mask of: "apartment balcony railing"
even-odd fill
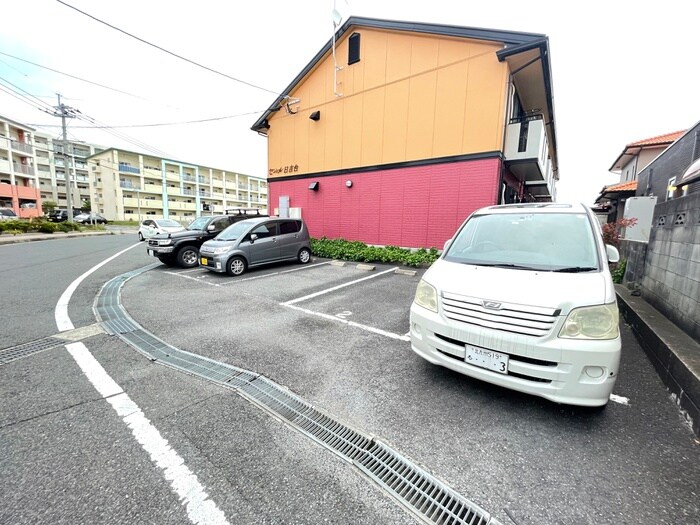
[[[140,170],[139,168],[119,163],[119,172],[125,173],[129,173],[140,174]]]
[[[32,154],[33,152],[33,146],[30,144],[25,143],[14,140],[11,141],[12,149],[14,150],[26,153]]]
[[[7,160],[0,160],[0,172],[9,174],[11,171],[10,166],[11,166],[9,161]]]
[[[0,136],[0,148],[7,149],[11,148],[10,147],[10,140],[3,136]]]
[[[13,163],[13,168],[15,172],[15,173],[19,173],[27,175],[34,175],[35,171],[33,167],[31,166],[17,163]]]
[[[74,149],[72,153],[74,157],[79,157],[84,158],[88,157],[91,155],[89,151]]]
[[[187,189],[183,189],[182,192],[183,195],[188,195],[192,196],[195,194],[194,191],[195,190]]]
[[[211,193],[207,191],[200,191],[199,194],[200,197],[211,197]]]
[[[121,188],[140,191],[142,189],[141,185],[126,181],[120,181],[119,185]]]
[[[196,178],[193,176],[188,174],[184,174],[183,176],[183,180],[185,181],[192,182],[196,182]]]

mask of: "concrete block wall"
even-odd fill
[[[700,342],[700,193],[694,193],[681,198],[671,200],[658,204],[655,208],[651,233],[644,265],[641,290],[643,298],[661,312],[694,339]],[[625,281],[631,281],[626,274]]]

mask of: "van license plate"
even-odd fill
[[[473,365],[503,374],[507,374],[508,370],[509,355],[466,344],[465,347],[465,362]]]

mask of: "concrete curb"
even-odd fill
[[[106,231],[84,232],[59,232],[48,234],[37,233],[19,234],[15,235],[7,234],[0,235],[0,245],[21,243],[26,242],[63,239],[70,238],[92,236],[131,234],[135,234],[137,231],[120,231],[108,230]]]
[[[641,296],[633,296],[627,288],[621,285],[615,285],[619,308],[624,318],[631,327],[636,337],[665,385],[674,396],[679,407],[687,413],[694,433],[700,437],[700,345],[648,303]]]

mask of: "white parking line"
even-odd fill
[[[309,265],[304,265],[304,266],[288,270],[282,271],[244,278],[231,279],[231,280],[221,284],[220,286],[225,286],[230,284],[234,284],[246,281],[254,280],[284,274],[295,272],[323,265],[329,265],[330,261]]]
[[[283,306],[289,306],[294,304],[300,302],[344,288],[367,280],[372,279],[391,272],[393,272],[399,267],[395,267],[388,270],[343,284],[305,296],[282,303],[279,303]]]
[[[410,341],[409,337],[405,335],[400,335],[377,328],[347,320],[336,316],[310,310],[289,304],[285,303],[281,303],[281,305],[307,314],[317,316],[332,321],[338,322],[373,333],[394,339],[404,341]]]
[[[204,487],[193,472],[185,465],[182,457],[175,451],[146,417],[140,409],[111,377],[81,341],[64,345],[84,374],[97,391],[112,407],[128,427],[136,440],[148,454],[151,460],[160,470],[183,505],[190,521],[195,525],[229,525],[225,515],[209,497]],[[55,320],[60,332],[73,330],[74,326],[68,315],[68,305],[72,295],[82,281],[98,269],[138,244],[120,252],[85,272],[71,283],[61,296],[55,308]]]
[[[181,275],[185,272],[172,272],[166,271],[165,273],[170,275],[177,276],[195,281],[201,283],[216,287],[222,286],[219,284],[209,282],[203,279],[204,275],[198,278],[193,277],[186,275]]]
[[[629,405],[629,398],[621,396],[615,394],[611,394],[610,396],[610,400],[617,403],[625,405]]]

